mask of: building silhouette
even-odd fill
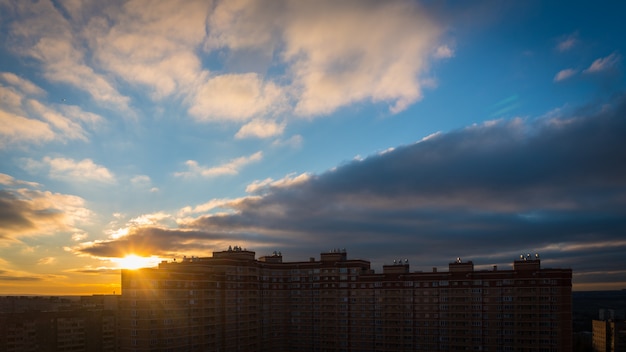
[[[383,265],[383,273],[375,273],[367,260],[348,259],[345,250],[333,250],[302,262],[283,262],[281,252],[255,259],[255,252],[235,247],[206,258],[190,257],[181,261],[163,262],[156,268],[122,271],[122,293],[119,304],[119,344],[122,351],[458,351],[572,351],[572,320],[571,269],[541,269],[539,257],[524,256],[513,262],[513,270],[475,270],[472,262],[459,259],[449,264],[449,271],[410,272],[408,260],[396,260],[392,265]]]

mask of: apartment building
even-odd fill
[[[524,256],[514,261],[512,269],[475,270],[473,262],[458,259],[449,264],[449,271],[411,272],[408,260],[399,260],[384,266],[382,273],[375,273],[367,260],[348,259],[345,250],[333,250],[302,262],[283,262],[281,252],[255,259],[255,252],[235,247],[206,258],[185,258],[181,261],[163,262],[156,268],[122,271],[122,294],[119,307],[119,344],[123,351],[468,351],[568,351],[572,350],[571,269],[541,269],[539,257]]]
[[[601,316],[601,320],[592,320],[592,346],[594,352],[622,352],[626,351],[626,321],[623,320],[605,319]]]
[[[0,314],[0,351],[11,352],[74,352],[78,351],[111,352],[117,351],[116,322],[115,311],[75,310],[73,311],[39,311],[16,313]]]

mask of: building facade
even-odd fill
[[[122,271],[122,294],[119,307],[119,344],[123,351],[464,351],[568,351],[572,350],[571,269],[542,269],[538,258],[524,257],[514,262],[512,270],[475,270],[472,262],[454,261],[447,272],[410,272],[408,262],[400,261],[384,266],[382,273],[374,273],[368,261],[348,259],[345,250],[334,250],[303,262],[283,262],[280,252],[256,259],[254,252],[235,247],[206,258],[186,258],[181,262],[163,262],[156,268]]]
[[[626,352],[626,321],[609,319],[605,319],[601,320],[593,320],[592,325],[592,344],[594,352]]]

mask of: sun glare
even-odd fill
[[[115,258],[111,260],[116,263],[119,268],[124,269],[136,269],[148,267],[154,267],[159,263],[160,259],[156,257],[143,257],[132,254],[133,255],[128,255],[122,258]]]

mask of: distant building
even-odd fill
[[[5,298],[4,302],[19,302],[20,310],[0,314],[0,351],[7,352],[61,352],[78,351],[111,352],[117,351],[117,296],[86,296],[72,304],[63,305],[63,309],[59,311],[56,301],[69,302],[68,300],[50,298],[51,305],[44,304],[46,298],[28,299],[21,299]],[[54,310],[40,310],[45,306],[54,308]],[[28,302],[34,303],[29,310]]]
[[[626,352],[626,321],[623,320],[623,312],[612,310],[601,309],[599,315],[601,320],[593,320],[592,324],[592,346],[594,352]],[[619,320],[615,320],[617,316]]]
[[[163,262],[156,268],[122,271],[122,290],[119,325],[120,347],[122,351],[446,351],[466,350],[479,351],[572,351],[571,269],[541,269],[539,258],[524,257],[514,262],[512,270],[474,270],[474,264],[458,259],[449,265],[449,271],[410,272],[408,260],[399,260],[383,267],[383,273],[374,273],[368,261],[348,259],[345,250],[334,250],[321,254],[320,260],[284,263],[280,253],[255,259],[255,253],[235,246],[206,258],[188,257],[181,262]]]

